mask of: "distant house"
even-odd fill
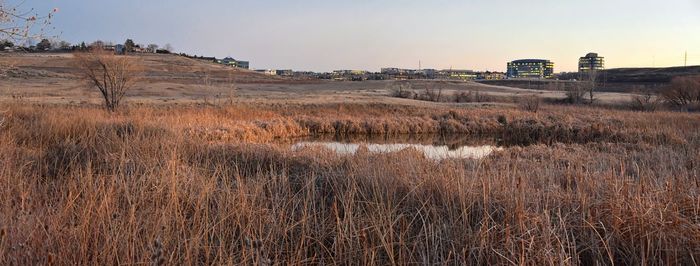
[[[293,76],[294,74],[293,70],[289,69],[285,70],[276,70],[276,75],[281,76]]]
[[[271,69],[259,69],[254,71],[272,76],[278,75],[277,74],[277,70]]]
[[[124,55],[126,51],[126,47],[122,44],[118,44],[114,45],[114,50],[115,54]]]
[[[217,63],[224,65],[240,68],[247,69],[249,69],[249,62],[247,61],[240,61],[235,59],[231,57],[225,57],[227,58],[217,60]]]

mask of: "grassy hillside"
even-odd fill
[[[206,61],[188,58],[172,54],[136,54],[131,56],[141,61],[146,71],[145,75],[148,82],[169,82],[187,84],[199,84],[208,78],[210,82],[260,83],[289,82],[290,79],[274,76],[270,76],[248,70],[232,68]],[[31,54],[21,53],[0,53],[0,61],[5,67],[0,72],[0,77],[21,79],[32,78],[53,78],[58,77],[66,79],[73,79],[77,73],[77,69],[73,66],[72,54],[62,53],[35,53]]]

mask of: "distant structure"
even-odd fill
[[[124,45],[120,44],[116,44],[115,46],[114,44],[114,50],[115,54],[122,55],[126,53],[126,47]]]
[[[502,79],[506,76],[502,73],[485,71],[487,72],[480,72],[471,70],[459,69],[445,69],[441,70],[431,69],[418,69],[382,68],[380,73],[375,73],[386,79],[400,80],[419,79],[429,79],[452,80],[457,80],[467,81],[469,80]]]
[[[273,69],[257,69],[256,72],[261,73],[272,76],[276,76],[277,74],[277,70]]]
[[[478,75],[478,73],[471,70],[455,69],[451,69],[447,70],[443,70],[437,71],[437,77],[438,79],[449,80],[473,80],[477,79]]]
[[[588,53],[585,57],[580,57],[579,62],[579,68],[578,66],[579,73],[586,73],[592,71],[604,70],[604,57],[600,57],[597,53]]]
[[[548,60],[540,59],[524,59],[520,60],[517,60],[507,63],[507,72],[506,74],[508,78],[515,78],[538,79],[544,79],[553,78],[554,74],[554,63]]]
[[[294,75],[294,71],[290,69],[284,69],[282,70],[275,70],[275,74],[279,76],[286,76],[290,77]]]
[[[225,57],[227,58],[217,60],[217,63],[224,65],[236,67],[238,68],[249,69],[249,63],[248,61],[244,61],[236,60],[235,59],[230,57]]]

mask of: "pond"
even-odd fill
[[[357,153],[362,147],[366,147],[368,152],[375,153],[387,153],[398,152],[407,149],[413,149],[424,154],[428,158],[435,160],[454,159],[481,159],[496,151],[503,149],[494,144],[496,142],[487,139],[452,136],[413,135],[411,136],[387,136],[375,138],[369,137],[357,137],[353,138],[341,137],[315,137],[296,142],[292,146],[292,150],[298,150],[310,147],[322,147],[343,155],[352,155]]]

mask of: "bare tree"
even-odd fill
[[[149,44],[147,47],[148,52],[152,53],[156,53],[157,50],[159,46],[156,44]]]
[[[597,85],[598,74],[597,70],[593,69],[589,70],[591,71],[588,71],[586,76],[587,80],[585,81],[586,91],[589,97],[588,102],[589,104],[593,104],[595,99],[594,97],[594,93],[596,89]]]
[[[566,95],[566,101],[572,104],[579,104],[584,102],[584,98],[586,93],[585,87],[586,87],[584,83],[579,81],[574,83],[569,87],[567,88]]]
[[[89,45],[90,50],[100,50],[104,49],[105,45],[105,43],[104,42],[100,40],[97,40],[93,42]]]
[[[59,10],[55,8],[46,15],[41,15],[33,9],[23,10],[22,7],[23,1],[17,4],[12,4],[7,1],[0,0],[0,39],[11,40],[18,42],[22,42],[34,39],[40,39],[44,34],[47,28],[56,29],[51,26],[51,21],[55,13]]]
[[[534,94],[529,94],[531,95],[526,95],[517,100],[522,108],[527,111],[534,112],[532,113],[537,113],[539,110],[542,100],[538,95]]]
[[[75,53],[74,55],[76,66],[80,69],[85,81],[98,89],[102,95],[105,102],[105,107],[111,111],[115,111],[119,106],[125,94],[129,90],[140,80],[142,73],[141,63],[136,58],[125,56],[117,56],[112,53],[100,49],[96,49],[86,53]]]
[[[687,110],[689,105],[695,102],[700,102],[700,77],[691,77],[685,76],[683,77],[675,77],[667,87],[662,90],[661,95],[665,101],[674,106],[678,107],[682,110]]]

